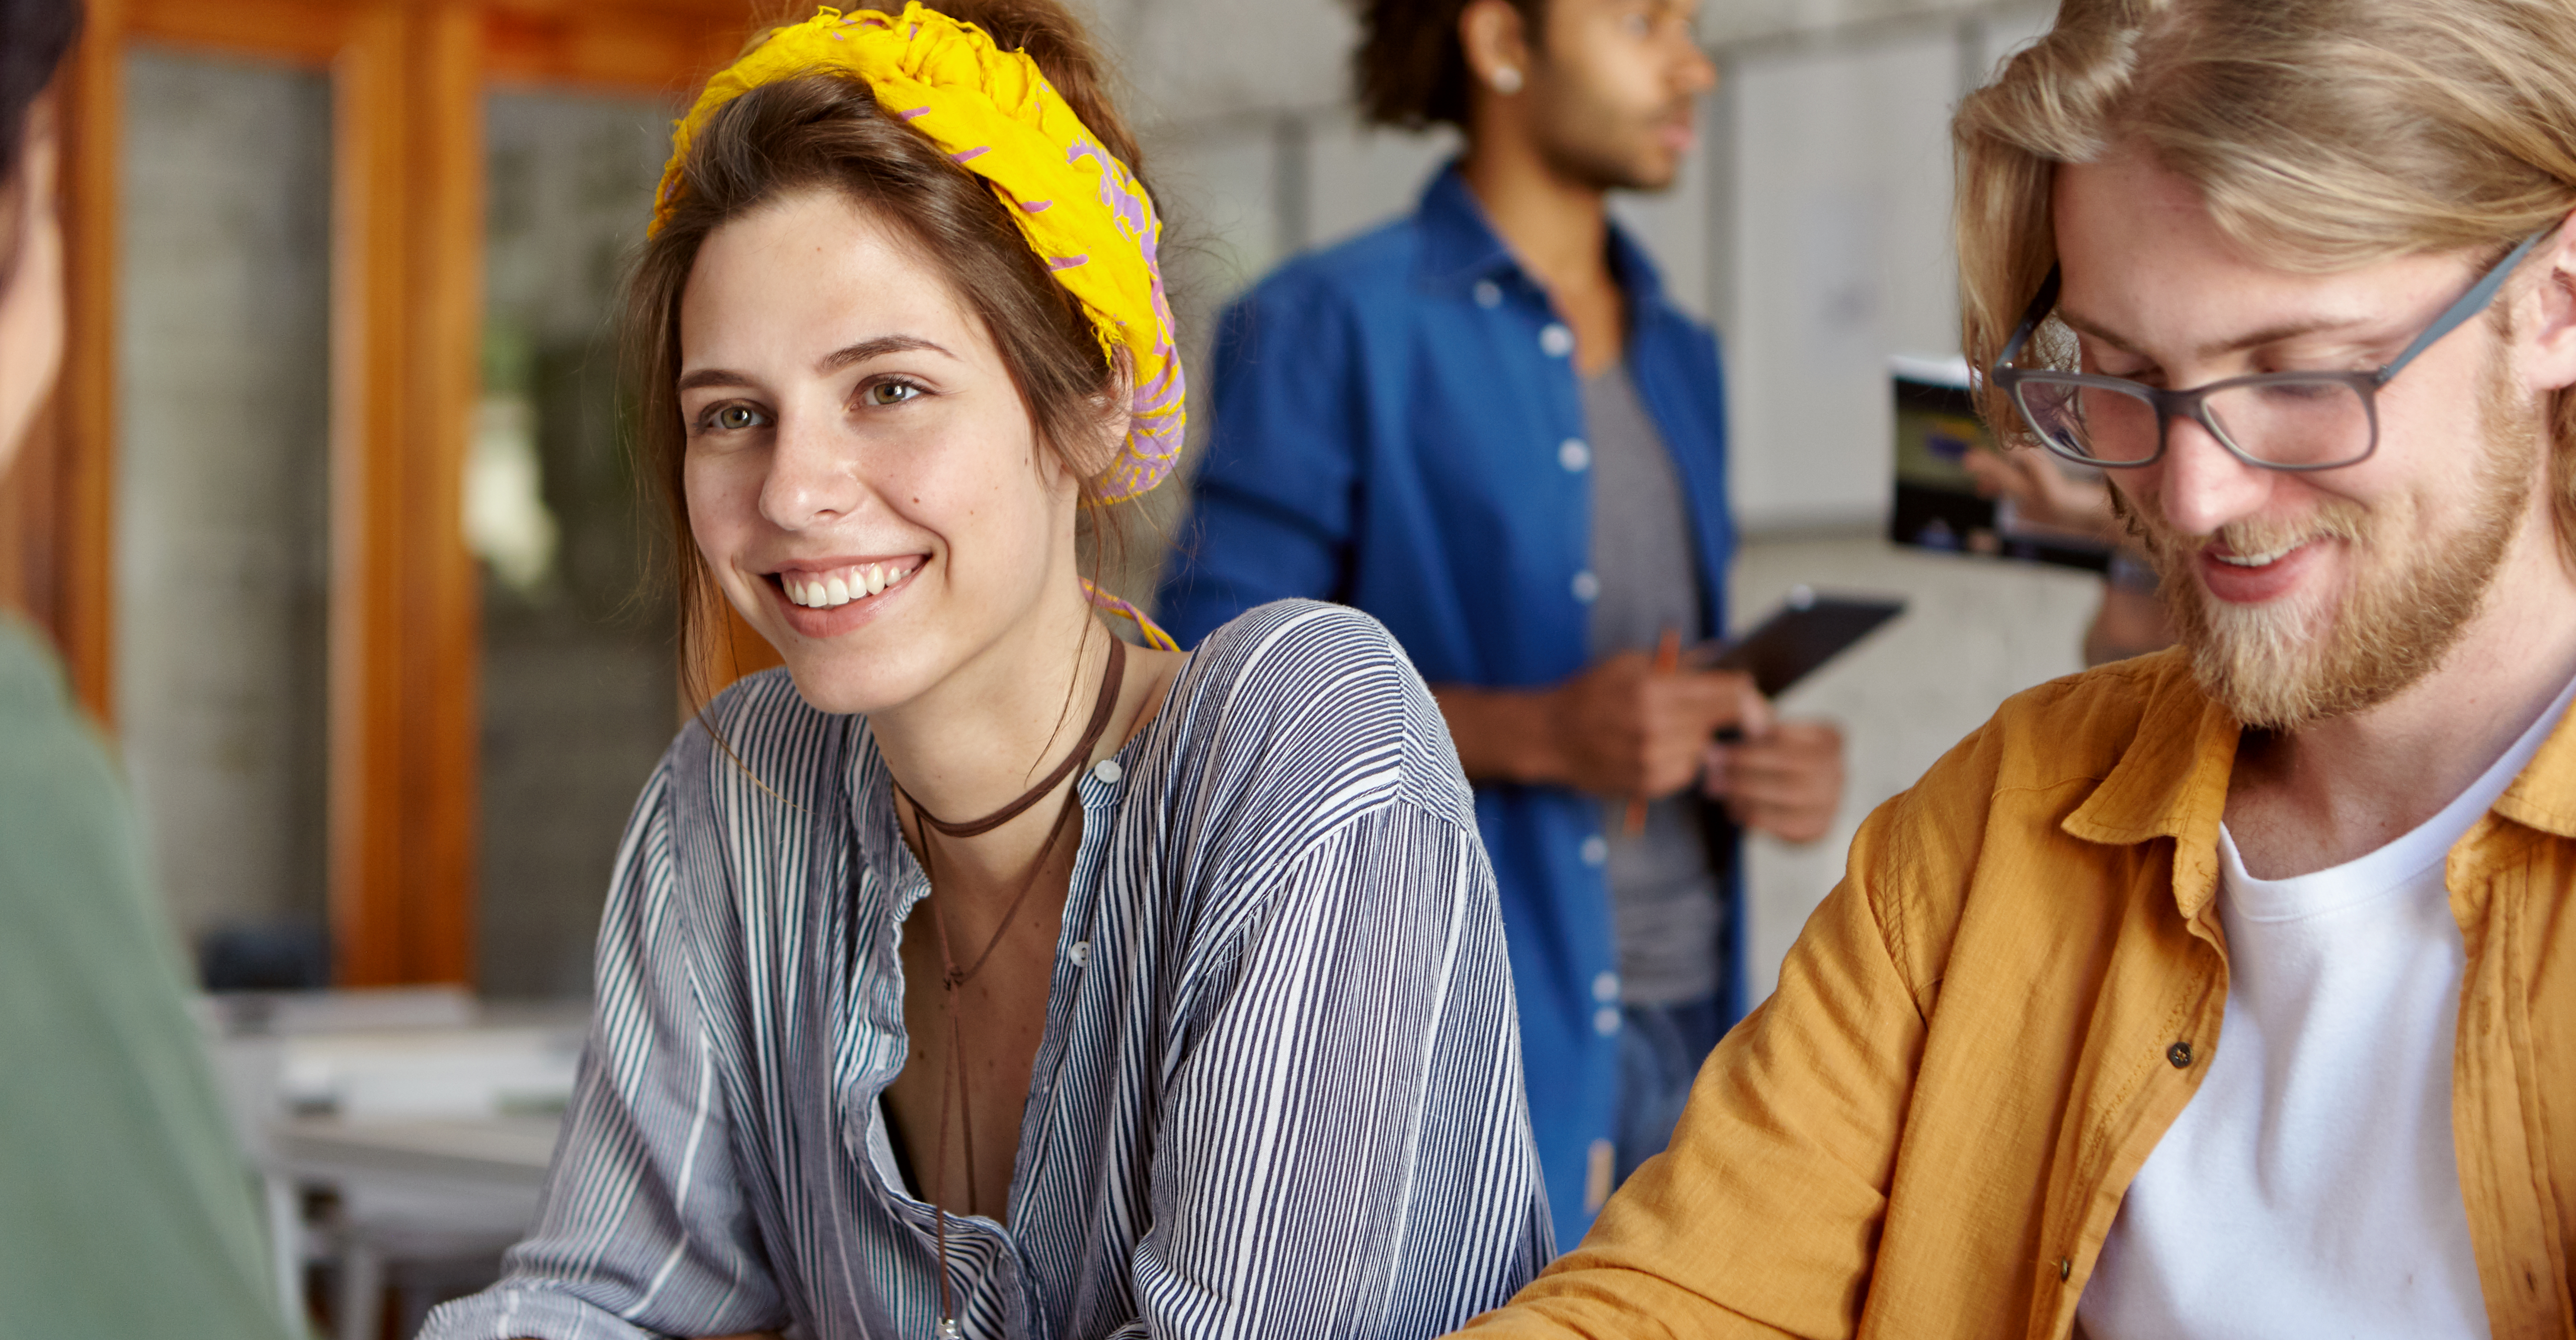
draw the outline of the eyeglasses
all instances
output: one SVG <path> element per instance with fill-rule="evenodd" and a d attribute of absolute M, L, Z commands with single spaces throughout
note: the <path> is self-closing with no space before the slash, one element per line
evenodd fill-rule
<path fill-rule="evenodd" d="M 2170 419 L 2188 416 L 2246 465 L 2284 471 L 2317 471 L 2353 465 L 2371 456 L 2378 440 L 2375 394 L 2424 350 L 2486 308 L 2512 270 L 2554 229 L 2555 224 L 2527 238 L 2488 271 L 2391 362 L 2372 372 L 2301 371 L 2247 375 L 2171 391 L 2118 377 L 2009 367 L 2056 305 L 2062 274 L 2054 266 L 1990 374 L 2043 444 L 2067 460 L 2096 467 L 2131 468 L 2154 464 L 2164 453 Z"/>

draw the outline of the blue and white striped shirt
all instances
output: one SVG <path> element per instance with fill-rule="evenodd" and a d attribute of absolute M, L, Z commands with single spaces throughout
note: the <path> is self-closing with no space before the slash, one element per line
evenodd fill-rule
<path fill-rule="evenodd" d="M 978 1337 L 1435 1336 L 1505 1299 L 1553 1254 L 1545 1197 L 1525 1113 L 1514 1009 L 1493 879 L 1443 719 L 1401 651 L 1374 620 L 1337 606 L 1285 601 L 1246 613 L 1200 645 L 1149 727 L 1078 781 L 1083 826 L 1010 1193 L 1008 1222 L 952 1216 L 949 1245 L 965 1333 Z M 646 788 L 624 839 L 598 951 L 598 1013 L 535 1235 L 513 1251 L 500 1285 L 434 1313 L 424 1340 L 702 1335 L 777 1328 L 812 1340 L 933 1335 L 939 1312 L 932 1211 L 904 1188 L 878 1099 L 907 1057 L 896 931 L 928 886 L 897 830 L 888 777 L 863 718 L 816 712 L 774 671 L 729 690 L 711 711 L 739 767 L 696 726 L 683 732 Z"/>

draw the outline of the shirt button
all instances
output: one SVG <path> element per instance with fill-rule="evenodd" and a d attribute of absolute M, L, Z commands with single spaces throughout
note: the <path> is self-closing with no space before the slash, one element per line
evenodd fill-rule
<path fill-rule="evenodd" d="M 2171 1065 L 2178 1069 L 2188 1068 L 2193 1058 L 2193 1050 L 2188 1041 L 2177 1041 L 2169 1047 L 2166 1056 Z"/>
<path fill-rule="evenodd" d="M 1605 1007 L 1596 1011 L 1594 1018 L 1594 1026 L 1598 1034 L 1606 1037 L 1616 1035 L 1621 1025 L 1621 1017 L 1618 1009 Z"/>
<path fill-rule="evenodd" d="M 1069 948 L 1068 955 L 1075 967 L 1086 967 L 1089 961 L 1091 948 L 1087 940 L 1075 941 Z"/>
<path fill-rule="evenodd" d="M 1607 850 L 1606 840 L 1598 835 L 1585 838 L 1580 847 L 1580 858 L 1586 866 L 1598 867 L 1606 864 Z"/>
<path fill-rule="evenodd" d="M 1475 302 L 1481 307 L 1489 310 L 1498 307 L 1504 298 L 1500 286 L 1492 280 L 1480 280 L 1473 287 L 1472 291 Z"/>
<path fill-rule="evenodd" d="M 1572 333 L 1563 323 L 1550 323 L 1541 330 L 1539 339 L 1542 351 L 1550 357 L 1565 357 L 1573 351 L 1575 341 Z"/>
<path fill-rule="evenodd" d="M 1115 784 L 1123 778 L 1123 768 L 1114 758 L 1102 759 L 1092 770 L 1094 778 L 1105 784 Z"/>
<path fill-rule="evenodd" d="M 1579 473 L 1587 469 L 1592 459 L 1591 449 L 1580 439 L 1569 438 L 1560 445 L 1557 457 L 1562 468 L 1569 473 Z"/>
<path fill-rule="evenodd" d="M 1593 993 L 1597 1002 L 1605 1003 L 1614 1003 L 1618 998 L 1620 983 L 1616 973 L 1606 971 L 1597 975 L 1593 984 Z"/>
<path fill-rule="evenodd" d="M 1572 580 L 1571 587 L 1573 596 L 1580 602 L 1588 604 L 1594 601 L 1599 595 L 1599 582 L 1597 576 L 1587 569 L 1576 574 Z"/>

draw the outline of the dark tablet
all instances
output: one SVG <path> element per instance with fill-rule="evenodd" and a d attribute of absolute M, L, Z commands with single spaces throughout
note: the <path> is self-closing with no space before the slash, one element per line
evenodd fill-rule
<path fill-rule="evenodd" d="M 1781 608 L 1744 636 L 1714 651 L 1700 662 L 1710 668 L 1749 671 L 1763 695 L 1774 698 L 1902 612 L 1906 606 L 1901 599 L 1817 594 L 1803 586 L 1794 588 Z"/>

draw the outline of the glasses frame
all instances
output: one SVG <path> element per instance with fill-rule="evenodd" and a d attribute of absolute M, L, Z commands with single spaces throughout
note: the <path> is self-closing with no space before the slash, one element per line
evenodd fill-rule
<path fill-rule="evenodd" d="M 2390 362 L 2373 371 L 2298 371 L 2237 376 L 2175 391 L 2151 386 L 2130 379 L 2048 369 L 2023 369 L 2010 366 L 2055 308 L 2062 282 L 2062 270 L 2055 264 L 1989 374 L 2045 448 L 2065 459 L 2099 469 L 2139 468 L 2156 463 L 2167 453 L 2170 422 L 2185 416 L 2202 427 L 2236 460 L 2256 468 L 2300 473 L 2345 468 L 2369 459 L 2380 440 L 2375 394 L 2426 349 L 2487 308 L 2516 266 L 2559 226 L 2555 223 L 2529 236 L 2495 264 Z M 2347 460 L 2308 464 L 2271 462 L 2254 457 L 2234 443 L 2207 409 L 2208 396 L 2253 385 L 2334 383 L 2350 387 L 2362 400 L 2370 438 L 2361 453 Z M 2151 456 L 2136 460 L 2102 460 L 2062 448 L 2024 402 L 2021 387 L 2033 380 L 2123 393 L 2151 404 L 2157 415 L 2157 443 Z"/>

